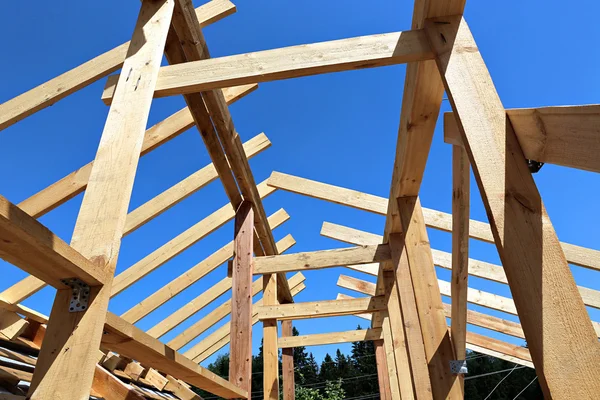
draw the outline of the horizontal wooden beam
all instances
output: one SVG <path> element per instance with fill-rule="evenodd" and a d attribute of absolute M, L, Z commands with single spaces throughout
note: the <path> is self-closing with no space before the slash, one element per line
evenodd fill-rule
<path fill-rule="evenodd" d="M 511 123 L 525 157 L 530 160 L 586 170 L 594 172 L 600 172 L 600 157 L 597 156 L 600 151 L 600 105 L 584 105 L 582 106 L 567 106 L 520 109 L 507 109 L 506 113 Z M 448 143 L 455 145 L 463 146 L 456 119 L 453 113 L 449 112 L 444 114 L 444 140 Z"/>
<path fill-rule="evenodd" d="M 372 35 L 275 49 L 166 66 L 161 69 L 155 95 L 157 97 L 200 92 L 233 86 L 343 71 L 392 65 L 430 59 L 433 57 L 422 30 Z"/>
<path fill-rule="evenodd" d="M 309 252 L 272 256 L 258 257 L 254 258 L 254 274 L 268 274 L 275 273 L 319 269 L 345 265 L 351 265 L 385 261 L 391 259 L 390 249 L 388 245 L 375 245 L 371 246 L 360 246 L 351 248 L 347 248 Z"/>
<path fill-rule="evenodd" d="M 277 172 L 273 172 L 268 181 L 268 185 L 291 192 L 382 215 L 387 215 L 388 199 L 381 197 L 311 180 Z M 587 248 L 567 243 L 560 242 L 568 262 L 580 266 L 600 271 L 600 251 Z M 451 214 L 431 209 L 423 208 L 425 223 L 428 227 L 448 232 L 452 232 L 452 219 Z M 470 220 L 469 231 L 469 237 L 491 243 L 495 243 L 489 224 L 482 221 Z"/>
<path fill-rule="evenodd" d="M 122 66 L 129 47 L 129 41 L 63 74 L 0 105 L 0 131 L 21 120 L 49 106 L 117 70 Z M 235 6 L 228 0 L 213 0 L 196 8 L 196 14 L 202 26 L 206 26 L 235 12 Z"/>
<path fill-rule="evenodd" d="M 344 343 L 360 341 L 366 341 L 381 340 L 383 337 L 381 328 L 372 328 L 372 329 L 338 332 L 319 334 L 292 336 L 279 337 L 278 342 L 278 348 L 290 348 L 302 346 L 313 346 L 320 345 Z"/>
<path fill-rule="evenodd" d="M 121 318 L 109 312 L 107 316 L 102 339 L 102 345 L 106 348 L 117 352 L 122 355 L 136 360 L 146 366 L 154 368 L 162 372 L 183 380 L 197 387 L 224 398 L 249 398 L 248 393 L 240 389 L 235 385 L 202 367 L 134 326 Z"/>
<path fill-rule="evenodd" d="M 69 287 L 60 280 L 72 278 L 77 278 L 91 286 L 97 286 L 102 285 L 106 278 L 103 270 L 99 268 L 40 223 L 3 197 L 0 197 L 0 257 L 6 261 L 33 275 L 54 287 L 58 289 L 65 289 Z"/>
<path fill-rule="evenodd" d="M 375 297 L 347 300 L 331 300 L 288 304 L 270 305 L 264 305 L 257 307 L 257 311 L 259 320 L 278 319 L 278 320 L 301 319 L 327 317 L 348 315 L 364 313 L 371 313 L 386 309 L 386 302 L 384 296 L 373 296 Z"/>

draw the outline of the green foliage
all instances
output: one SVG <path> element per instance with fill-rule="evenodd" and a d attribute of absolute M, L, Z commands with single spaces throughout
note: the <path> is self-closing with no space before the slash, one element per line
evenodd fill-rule
<path fill-rule="evenodd" d="M 342 380 L 340 379 L 333 382 L 327 380 L 325 387 L 321 393 L 318 389 L 306 387 L 296 386 L 295 391 L 295 396 L 296 400 L 343 400 L 345 397 L 345 393 L 342 387 Z"/>

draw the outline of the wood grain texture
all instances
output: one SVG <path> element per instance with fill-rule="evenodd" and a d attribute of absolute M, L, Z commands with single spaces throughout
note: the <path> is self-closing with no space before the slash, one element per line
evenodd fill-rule
<path fill-rule="evenodd" d="M 0 105 L 0 130 L 4 129 L 21 120 L 45 108 L 54 104 L 60 100 L 121 68 L 126 57 L 131 42 L 127 42 L 102 54 L 83 64 Z M 213 0 L 196 9 L 197 16 L 203 25 L 208 25 L 235 12 L 235 7 L 229 0 Z"/>
<path fill-rule="evenodd" d="M 279 396 L 279 379 L 278 356 L 278 334 L 277 319 L 271 317 L 270 319 L 263 319 L 263 398 L 266 400 L 278 400 Z M 268 275 L 263 275 L 263 290 L 262 307 L 278 307 L 277 293 L 277 289 L 279 277 L 276 273 Z M 255 308 L 257 312 L 257 319 L 259 319 L 260 309 L 261 305 Z M 288 307 L 296 304 L 287 304 Z"/>
<path fill-rule="evenodd" d="M 386 309 L 386 299 L 382 296 L 374 296 L 376 297 L 348 300 L 330 300 L 290 304 L 269 305 L 265 304 L 257 308 L 258 315 L 260 320 L 266 320 L 277 319 L 281 320 L 290 319 L 304 319 L 331 316 L 350 315 L 360 313 L 370 313 Z"/>
<path fill-rule="evenodd" d="M 391 400 L 391 394 L 390 383 L 387 368 L 387 362 L 385 352 L 385 348 L 383 340 L 374 341 L 376 364 L 377 369 L 380 400 Z"/>
<path fill-rule="evenodd" d="M 108 276 L 102 288 L 95 287 L 90 289 L 88 310 L 76 313 L 69 312 L 70 290 L 57 290 L 45 337 L 28 395 L 32 399 L 67 398 L 86 398 L 89 394 L 97 361 L 95 356 L 99 347 L 109 300 L 112 277 L 115 270 L 135 175 L 149 114 L 152 96 L 173 11 L 173 0 L 143 1 L 123 68 L 126 73 L 122 75 L 106 122 L 90 176 L 90 182 L 84 196 L 71 240 L 72 247 L 90 260 Z"/>
<path fill-rule="evenodd" d="M 271 256 L 258 257 L 254 258 L 254 274 L 265 274 L 320 269 L 333 267 L 343 265 L 351 265 L 382 261 L 391 259 L 390 251 L 388 245 L 373 245 L 339 249 Z"/>
<path fill-rule="evenodd" d="M 0 309 L 0 338 L 10 341 L 18 337 L 25 331 L 29 324 L 26 320 L 14 312 L 2 309 Z"/>
<path fill-rule="evenodd" d="M 385 66 L 431 59 L 432 55 L 421 30 L 389 33 L 294 46 L 198 61 L 191 61 L 185 64 L 162 67 L 155 95 L 159 97 L 200 92 L 234 86 L 315 75 L 319 74 Z"/>
<path fill-rule="evenodd" d="M 339 332 L 293 336 L 283 336 L 279 338 L 278 343 L 279 348 L 291 348 L 301 346 L 314 346 L 330 344 L 345 343 L 360 341 L 365 341 L 382 340 L 382 332 L 381 328 L 376 328 L 374 329 L 369 329 Z"/>
<path fill-rule="evenodd" d="M 586 170 L 594 172 L 600 172 L 600 161 L 597 156 L 600 149 L 600 105 L 584 105 L 580 106 L 568 106 L 546 107 L 519 109 L 507 109 L 506 114 L 510 121 L 525 158 L 541 162 Z M 444 113 L 444 140 L 448 143 L 463 146 L 458 126 L 453 113 Z"/>
<path fill-rule="evenodd" d="M 541 386 L 546 396 L 557 399 L 592 397 L 600 391 L 600 370 L 591 366 L 600 364 L 600 345 L 553 227 L 547 214 L 516 137 L 481 56 L 465 21 L 458 17 L 427 22 L 426 30 L 437 55 L 437 62 L 450 100 L 459 122 L 459 126 L 490 221 L 496 245 L 509 282 Z M 561 337 L 560 343 L 551 339 Z M 567 364 L 571 365 L 567 371 L 563 366 Z"/>
<path fill-rule="evenodd" d="M 282 394 L 284 400 L 295 400 L 295 380 L 294 357 L 293 359 L 294 352 L 294 348 L 288 347 L 290 348 L 282 348 L 282 377 L 283 383 Z M 281 328 L 281 339 L 289 338 L 293 338 L 293 327 L 291 319 L 290 320 L 282 321 Z"/>

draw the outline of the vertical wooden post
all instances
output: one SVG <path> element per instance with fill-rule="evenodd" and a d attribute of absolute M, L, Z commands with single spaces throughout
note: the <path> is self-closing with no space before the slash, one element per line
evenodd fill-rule
<path fill-rule="evenodd" d="M 395 354 L 395 346 L 389 319 L 387 311 L 382 311 L 380 314 L 382 326 L 381 325 L 384 339 L 384 349 L 386 361 L 388 380 L 390 384 L 390 393 L 392 400 L 399 400 L 404 398 L 401 394 L 398 376 L 398 370 L 396 366 L 397 364 Z M 410 383 L 410 389 L 412 392 L 412 383 Z M 403 371 L 409 371 L 409 369 L 403 369 Z"/>
<path fill-rule="evenodd" d="M 293 360 L 294 348 L 284 348 L 282 351 L 282 367 L 283 389 L 283 400 L 295 400 L 294 359 Z M 282 337 L 287 336 L 293 336 L 292 320 L 284 320 L 282 323 Z"/>
<path fill-rule="evenodd" d="M 229 381 L 251 394 L 252 362 L 252 279 L 253 274 L 252 265 L 254 213 L 250 202 L 243 201 L 236 212 L 234 228 L 234 252 L 232 270 L 232 308 L 230 328 L 230 356 Z"/>
<path fill-rule="evenodd" d="M 465 360 L 466 354 L 467 310 L 468 277 L 469 220 L 470 214 L 470 164 L 465 150 L 460 146 L 453 146 L 453 184 L 452 207 L 452 268 L 451 291 L 451 337 L 454 348 L 456 360 Z M 459 379 L 464 392 L 464 376 L 459 373 Z"/>
<path fill-rule="evenodd" d="M 381 400 L 390 400 L 393 398 L 391 397 L 390 382 L 387 368 L 387 362 L 385 352 L 384 343 L 383 339 L 381 340 L 374 341 L 375 352 L 376 362 L 378 377 L 379 391 Z"/>
<path fill-rule="evenodd" d="M 279 400 L 279 386 L 278 355 L 278 347 L 277 342 L 278 338 L 277 327 L 277 319 L 263 321 L 263 358 L 264 370 L 263 374 L 264 400 Z M 278 303 L 277 298 L 277 274 L 263 275 L 263 305 L 275 305 Z"/>
<path fill-rule="evenodd" d="M 600 345 L 564 254 L 520 146 L 478 48 L 464 19 L 455 16 L 429 20 L 425 23 L 425 29 L 458 123 L 460 132 L 484 202 L 494 238 L 508 281 L 537 374 L 546 399 L 571 399 L 596 398 L 600 392 Z"/>
<path fill-rule="evenodd" d="M 78 312 L 70 312 L 71 291 L 67 289 L 57 291 L 43 344 L 28 394 L 30 399 L 85 399 L 89 397 L 108 306 L 112 281 L 117 261 L 135 175 L 144 137 L 151 104 L 174 7 L 174 0 L 144 0 L 142 5 L 108 116 L 72 237 L 72 246 L 106 272 L 107 279 L 104 286 L 90 288 L 88 309 Z"/>

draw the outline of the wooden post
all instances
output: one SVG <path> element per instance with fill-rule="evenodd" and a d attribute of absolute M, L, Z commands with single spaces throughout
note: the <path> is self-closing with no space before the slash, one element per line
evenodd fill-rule
<path fill-rule="evenodd" d="M 279 400 L 279 390 L 278 351 L 278 345 L 277 320 L 275 319 L 263 320 L 263 360 L 264 370 L 263 374 L 264 400 Z M 265 306 L 278 304 L 277 293 L 278 276 L 275 274 L 263 275 L 263 305 Z"/>
<path fill-rule="evenodd" d="M 107 278 L 104 286 L 90 287 L 87 310 L 71 313 L 69 307 L 71 290 L 57 290 L 46 334 L 28 394 L 30 399 L 83 399 L 89 396 L 97 360 L 97 355 L 105 322 L 112 279 L 116 266 L 130 198 L 147 122 L 151 103 L 174 6 L 173 0 L 143 1 L 123 69 L 109 113 L 92 170 L 88 187 L 79 212 L 71 243 L 72 247 L 105 271 Z"/>
<path fill-rule="evenodd" d="M 236 212 L 234 232 L 234 250 L 232 274 L 232 299 L 230 355 L 229 380 L 233 383 L 249 393 L 251 392 L 252 362 L 252 262 L 254 213 L 250 202 L 244 200 Z"/>
<path fill-rule="evenodd" d="M 470 200 L 470 165 L 465 149 L 459 146 L 453 146 L 453 184 L 452 207 L 452 268 L 451 291 L 451 334 L 456 360 L 465 360 L 466 354 L 467 308 L 468 280 L 468 263 Z M 464 376 L 459 373 L 459 379 L 464 390 Z"/>
<path fill-rule="evenodd" d="M 395 349 L 394 340 L 392 335 L 390 323 L 387 311 L 379 313 L 380 316 L 383 334 L 384 350 L 386 360 L 387 374 L 388 380 L 390 384 L 390 394 L 392 400 L 399 400 L 405 398 L 401 396 L 400 385 L 396 366 Z M 411 393 L 412 391 L 412 383 L 411 385 Z"/>
<path fill-rule="evenodd" d="M 283 400 L 295 400 L 295 389 L 294 366 L 294 361 L 293 356 L 294 352 L 294 348 L 282 348 L 282 367 L 283 389 Z M 289 336 L 293 336 L 292 320 L 284 320 L 282 323 L 282 337 Z"/>
<path fill-rule="evenodd" d="M 375 353 L 377 369 L 379 386 L 380 400 L 391 400 L 390 382 L 387 368 L 387 364 L 383 339 L 374 341 Z"/>
<path fill-rule="evenodd" d="M 426 22 L 425 28 L 459 126 L 460 132 L 484 202 L 494 238 L 505 271 L 540 384 L 546 398 L 558 399 L 595 398 L 600 391 L 600 345 L 566 259 L 504 108 L 466 22 L 460 17 L 446 17 Z"/>

